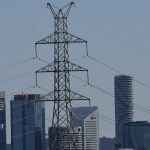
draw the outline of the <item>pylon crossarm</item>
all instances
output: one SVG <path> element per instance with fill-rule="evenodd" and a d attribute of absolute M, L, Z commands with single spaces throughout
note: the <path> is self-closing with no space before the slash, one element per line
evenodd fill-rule
<path fill-rule="evenodd" d="M 70 98 L 68 99 L 64 99 L 66 100 L 75 101 L 79 101 L 77 100 L 81 101 L 79 100 L 85 100 L 90 101 L 90 99 L 78 93 L 71 91 L 70 92 Z M 51 92 L 45 95 L 41 96 L 37 102 L 42 101 L 56 101 L 54 98 L 54 91 Z M 61 101 L 65 101 L 63 100 L 58 100 Z"/>
<path fill-rule="evenodd" d="M 45 95 L 40 96 L 39 100 L 37 100 L 37 102 L 48 101 L 54 101 L 54 91 L 51 92 Z"/>
<path fill-rule="evenodd" d="M 70 94 L 70 99 L 73 100 L 86 100 L 90 101 L 90 99 L 78 93 L 71 91 Z"/>
<path fill-rule="evenodd" d="M 54 72 L 55 68 L 54 70 L 54 62 L 53 62 L 49 64 L 48 65 L 43 67 L 35 72 L 36 74 L 39 73 L 43 73 L 46 72 L 44 73 L 49 72 Z"/>
<path fill-rule="evenodd" d="M 87 43 L 87 41 L 83 39 L 69 33 L 66 33 L 68 37 L 68 40 L 64 42 L 71 43 Z"/>
<path fill-rule="evenodd" d="M 69 71 L 89 71 L 83 67 L 82 67 L 71 62 L 69 62 Z"/>
<path fill-rule="evenodd" d="M 55 42 L 55 38 L 54 40 L 55 33 L 54 33 L 50 35 L 46 37 L 45 37 L 42 39 L 35 43 L 35 45 L 42 44 L 54 44 Z"/>
<path fill-rule="evenodd" d="M 55 35 L 58 34 L 56 32 L 52 34 L 46 37 L 45 37 L 37 42 L 36 41 L 35 45 L 44 44 L 53 44 L 68 43 L 68 44 L 75 43 L 86 43 L 87 45 L 87 41 L 83 39 L 69 33 L 62 33 L 67 35 L 66 36 L 67 38 L 63 40 L 65 41 L 58 41 L 55 39 Z"/>
<path fill-rule="evenodd" d="M 65 71 L 62 67 L 62 70 L 60 67 L 58 71 L 58 69 L 55 69 L 54 64 L 54 62 L 51 63 L 47 65 L 48 66 L 43 67 L 35 72 L 38 73 L 42 73 L 46 72 L 44 73 L 49 72 L 61 72 L 70 71 L 68 72 L 73 71 L 89 71 L 83 67 L 82 67 L 71 62 L 67 63 L 69 64 L 69 69 L 68 67 Z"/>

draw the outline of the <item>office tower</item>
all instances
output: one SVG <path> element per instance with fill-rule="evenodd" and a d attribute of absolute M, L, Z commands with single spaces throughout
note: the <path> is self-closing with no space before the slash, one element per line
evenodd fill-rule
<path fill-rule="evenodd" d="M 6 111 L 5 108 L 6 110 L 5 101 L 5 92 L 1 91 L 0 92 L 0 150 L 6 150 Z"/>
<path fill-rule="evenodd" d="M 137 121 L 135 122 L 130 122 L 125 124 L 123 128 L 123 147 L 126 148 L 133 148 L 135 150 L 150 150 L 150 123 L 146 121 Z"/>
<path fill-rule="evenodd" d="M 119 148 L 119 150 L 134 150 L 131 148 Z"/>
<path fill-rule="evenodd" d="M 144 136 L 144 144 L 143 144 L 146 150 L 149 149 L 150 149 L 150 134 L 148 134 Z"/>
<path fill-rule="evenodd" d="M 13 101 L 11 101 L 11 126 L 12 146 L 12 150 L 45 150 L 45 113 L 44 102 L 40 102 L 37 100 L 40 100 L 40 95 L 38 94 L 32 94 L 26 95 L 22 94 L 24 95 L 15 95 Z"/>
<path fill-rule="evenodd" d="M 124 123 L 125 123 L 133 121 L 133 95 L 132 90 L 133 92 L 132 82 L 133 78 L 131 76 L 123 75 L 117 75 L 119 76 L 115 76 L 115 120 L 116 138 L 116 142 L 115 146 L 117 150 L 118 149 L 122 147 L 123 127 Z"/>
<path fill-rule="evenodd" d="M 100 150 L 114 150 L 115 148 L 115 138 L 102 137 L 101 139 L 100 137 Z"/>
<path fill-rule="evenodd" d="M 82 148 L 85 150 L 99 150 L 99 114 L 98 107 L 73 107 L 72 110 L 73 121 L 76 128 L 78 128 L 78 131 L 81 132 L 82 138 L 81 137 L 79 141 L 78 139 L 78 143 L 82 144 Z"/>
<path fill-rule="evenodd" d="M 7 144 L 7 146 L 6 150 L 11 150 L 11 144 Z"/>

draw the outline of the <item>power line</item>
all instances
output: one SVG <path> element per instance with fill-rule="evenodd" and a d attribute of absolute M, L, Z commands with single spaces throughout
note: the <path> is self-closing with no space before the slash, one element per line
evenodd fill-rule
<path fill-rule="evenodd" d="M 11 139 L 9 140 L 14 139 L 20 137 L 23 135 L 27 135 L 33 133 L 37 131 L 41 131 L 45 128 L 40 128 L 42 129 L 38 129 L 32 130 L 23 134 L 19 134 L 19 135 L 12 137 L 8 137 L 7 135 L 7 138 L 0 140 L 0 142 L 5 141 L 7 139 Z"/>
<path fill-rule="evenodd" d="M 86 56 L 89 58 L 92 60 L 93 60 L 97 63 L 98 63 L 111 70 L 122 75 L 123 75 L 123 73 L 115 68 L 99 60 L 94 57 L 90 56 Z M 146 88 L 150 89 L 150 86 L 142 82 L 137 80 L 138 79 L 133 79 L 134 83 L 135 81 L 136 83 L 141 85 Z"/>
<path fill-rule="evenodd" d="M 12 67 L 17 65 L 21 65 L 22 64 L 30 61 L 35 59 L 35 57 L 26 59 L 16 62 L 12 63 L 2 66 L 0 66 L 0 70 Z"/>
<path fill-rule="evenodd" d="M 109 96 L 113 98 L 115 98 L 115 96 L 110 92 L 100 87 L 99 87 L 92 83 L 89 83 L 89 87 L 91 87 L 99 91 L 100 92 L 104 93 Z M 150 114 L 150 110 L 148 110 L 148 109 L 138 105 L 135 103 L 134 102 L 135 108 L 138 108 L 136 109 L 140 110 L 146 113 L 146 114 Z M 86 83 L 87 81 L 84 80 L 77 76 L 71 74 L 72 76 L 80 80 L 81 81 Z"/>
<path fill-rule="evenodd" d="M 128 44 L 129 45 L 133 46 L 140 50 L 145 50 L 143 51 L 149 52 L 149 49 L 145 48 L 141 46 L 137 45 L 137 43 L 132 42 L 134 41 L 128 41 L 130 40 L 123 38 L 125 37 L 118 36 L 114 34 L 107 31 L 103 30 L 98 27 L 91 25 L 88 24 L 84 22 L 85 23 L 82 22 L 78 19 L 75 18 L 73 19 L 77 21 L 75 22 L 83 25 L 91 29 L 97 31 L 95 32 L 99 31 L 113 38 L 114 39 L 118 40 L 124 43 L 124 42 Z"/>
<path fill-rule="evenodd" d="M 20 74 L 10 77 L 2 79 L 0 79 L 0 82 L 3 82 L 15 79 L 24 77 L 25 76 L 30 75 L 34 73 L 35 72 L 32 71 L 28 72 Z"/>
<path fill-rule="evenodd" d="M 77 7 L 78 10 L 83 12 L 87 15 L 88 13 L 88 15 L 96 18 L 106 23 L 116 26 L 118 29 L 118 27 L 134 35 L 149 41 L 150 39 L 150 37 L 148 37 L 132 29 L 125 26 L 119 24 L 109 19 L 106 19 L 106 18 L 99 15 L 93 14 L 93 12 L 91 12 L 79 7 Z"/>

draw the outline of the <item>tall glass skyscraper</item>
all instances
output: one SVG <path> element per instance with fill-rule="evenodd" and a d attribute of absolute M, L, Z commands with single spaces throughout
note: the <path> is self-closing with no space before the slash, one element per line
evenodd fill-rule
<path fill-rule="evenodd" d="M 5 101 L 5 92 L 1 91 L 0 92 L 0 150 L 6 150 L 6 111 L 5 108 L 6 110 Z"/>
<path fill-rule="evenodd" d="M 82 138 L 77 142 L 81 144 L 82 144 L 83 149 L 86 150 L 99 150 L 99 114 L 98 107 L 73 107 L 72 109 L 73 121 L 75 125 L 75 126 L 78 130 L 78 132 L 81 132 Z"/>
<path fill-rule="evenodd" d="M 114 84 L 115 86 L 115 120 L 116 138 L 116 149 L 118 149 L 122 147 L 123 139 L 123 125 L 126 123 L 133 121 L 133 89 L 132 82 L 133 78 L 131 76 L 123 75 L 117 75 L 119 76 L 115 76 Z"/>
<path fill-rule="evenodd" d="M 45 150 L 45 109 L 44 102 L 38 102 L 39 99 L 40 101 L 40 95 L 38 94 L 30 94 L 28 95 L 15 95 L 13 101 L 11 101 L 11 126 L 12 146 L 12 150 Z"/>

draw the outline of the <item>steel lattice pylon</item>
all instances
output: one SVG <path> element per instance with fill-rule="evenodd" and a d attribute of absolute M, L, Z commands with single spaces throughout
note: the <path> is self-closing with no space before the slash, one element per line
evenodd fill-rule
<path fill-rule="evenodd" d="M 69 61 L 68 45 L 71 43 L 85 43 L 87 47 L 87 41 L 84 40 L 80 38 L 69 33 L 68 32 L 67 23 L 67 19 L 71 8 L 74 3 L 75 2 L 72 2 L 67 5 L 61 9 L 58 8 L 49 3 L 47 3 L 48 8 L 50 9 L 53 15 L 54 19 L 54 33 L 50 35 L 35 43 L 36 48 L 38 44 L 54 44 L 54 62 L 49 64 L 46 66 L 36 71 L 36 75 L 39 73 L 49 72 L 53 72 L 54 74 L 54 91 L 51 92 L 41 98 L 42 99 L 46 101 L 53 101 L 54 103 L 52 122 L 50 141 L 50 150 L 77 150 L 82 149 L 82 147 L 78 147 L 76 132 L 74 126 L 71 111 L 71 101 L 76 100 L 89 100 L 89 98 L 77 93 L 70 90 L 70 72 L 73 71 L 86 71 L 88 76 L 88 70 L 84 68 Z M 37 52 L 36 55 L 37 57 Z"/>

